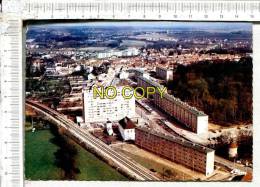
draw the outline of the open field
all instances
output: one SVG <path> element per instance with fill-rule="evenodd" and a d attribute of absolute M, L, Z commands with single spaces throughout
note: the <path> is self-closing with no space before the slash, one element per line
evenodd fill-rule
<path fill-rule="evenodd" d="M 78 167 L 79 167 L 81 173 L 77 176 L 77 180 L 93 180 L 110 181 L 115 180 L 119 181 L 126 180 L 128 179 L 122 175 L 102 161 L 98 160 L 95 156 L 84 149 L 77 145 L 78 153 L 78 154 L 76 158 Z"/>
<path fill-rule="evenodd" d="M 54 137 L 49 130 L 37 130 L 33 133 L 29 131 L 25 132 L 25 176 L 27 180 L 61 180 L 62 173 L 61 169 L 55 166 L 54 162 L 55 158 L 54 153 L 57 151 L 58 147 L 50 142 L 50 139 Z M 80 145 L 76 145 L 78 152 L 76 159 L 76 164 L 80 171 L 80 172 L 76 177 L 77 180 L 126 180 L 128 179 L 102 161 L 95 157 L 95 156 L 79 146 Z"/>
<path fill-rule="evenodd" d="M 40 130 L 42 131 L 37 131 L 33 133 L 29 131 L 25 133 L 25 177 L 26 179 L 37 180 L 60 180 L 61 170 L 54 165 L 54 152 L 57 151 L 58 147 L 50 142 L 50 139 L 54 136 L 47 130 Z"/>

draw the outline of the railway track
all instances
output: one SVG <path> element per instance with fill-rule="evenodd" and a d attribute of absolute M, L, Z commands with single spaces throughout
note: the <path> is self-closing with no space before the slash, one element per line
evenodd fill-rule
<path fill-rule="evenodd" d="M 84 131 L 72 121 L 66 118 L 64 115 L 57 112 L 44 105 L 32 101 L 26 100 L 26 104 L 46 114 L 62 123 L 66 129 L 68 129 L 71 133 L 75 135 L 75 134 L 82 139 L 87 143 L 90 144 L 107 155 L 116 162 L 119 162 L 123 167 L 127 167 L 130 170 L 141 180 L 157 181 L 160 179 L 150 173 L 150 171 L 137 163 L 136 163 L 120 154 L 116 152 L 110 147 L 104 143 L 100 140 L 94 137 L 89 133 L 85 131 Z"/>

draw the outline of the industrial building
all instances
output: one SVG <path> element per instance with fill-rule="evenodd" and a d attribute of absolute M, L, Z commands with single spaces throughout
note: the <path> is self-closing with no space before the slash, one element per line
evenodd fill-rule
<path fill-rule="evenodd" d="M 159 155 L 170 160 L 183 165 L 194 170 L 204 173 L 206 176 L 211 175 L 214 171 L 214 161 L 215 151 L 206 147 L 193 143 L 183 139 L 183 138 L 165 135 L 151 130 L 152 129 L 136 127 L 135 132 L 135 144 L 140 147 Z"/>
<path fill-rule="evenodd" d="M 93 96 L 93 89 L 87 89 L 83 90 L 83 111 L 84 121 L 85 123 L 98 122 L 105 122 L 109 120 L 112 121 L 117 121 L 127 116 L 130 118 L 134 116 L 135 114 L 135 101 L 134 97 L 127 99 L 124 98 L 121 93 L 123 88 L 124 87 L 121 86 L 117 87 L 117 96 L 113 99 L 105 98 L 103 99 L 99 97 L 95 98 Z M 126 94 L 129 95 L 129 94 L 133 94 L 133 91 L 129 90 L 126 90 Z"/>
<path fill-rule="evenodd" d="M 206 133 L 208 130 L 208 116 L 204 113 L 202 112 L 182 101 L 180 99 L 166 93 L 165 93 L 162 98 L 159 93 L 157 93 L 153 95 L 153 101 L 156 106 L 168 114 L 176 119 L 187 127 L 193 132 L 197 133 L 198 134 Z M 138 79 L 138 86 L 145 88 L 149 86 L 157 87 L 161 87 L 161 85 L 149 79 L 139 76 Z"/>
<path fill-rule="evenodd" d="M 172 80 L 173 78 L 173 69 L 169 69 L 164 67 L 158 66 L 156 68 L 156 75 L 162 79 L 166 81 Z"/>

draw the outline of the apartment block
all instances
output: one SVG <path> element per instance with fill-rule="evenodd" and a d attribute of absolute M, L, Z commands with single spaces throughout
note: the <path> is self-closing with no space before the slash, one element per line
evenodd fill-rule
<path fill-rule="evenodd" d="M 156 75 L 162 79 L 163 79 L 167 81 L 172 80 L 173 78 L 173 69 L 169 69 L 164 67 L 158 66 L 156 68 Z"/>
<path fill-rule="evenodd" d="M 95 98 L 94 99 L 93 91 L 92 89 L 86 90 L 83 91 L 83 108 L 84 122 L 105 122 L 109 120 L 110 121 L 117 121 L 122 119 L 126 116 L 130 118 L 135 116 L 135 100 L 133 96 L 131 99 L 125 99 L 122 95 L 122 86 L 118 87 L 117 88 L 117 96 L 113 99 L 105 98 L 103 99 L 99 97 Z M 126 90 L 126 95 L 133 94 L 131 90 Z"/>
<path fill-rule="evenodd" d="M 215 152 L 214 150 L 188 141 L 178 137 L 170 136 L 165 135 L 151 130 L 147 128 L 136 127 L 135 132 L 135 144 L 140 147 L 152 152 L 160 156 L 185 166 L 193 170 L 199 171 L 207 176 L 212 174 L 214 171 L 214 162 Z"/>
<path fill-rule="evenodd" d="M 153 101 L 155 105 L 166 113 L 173 117 L 180 122 L 190 129 L 191 131 L 196 133 L 199 134 L 206 133 L 208 130 L 208 116 L 204 112 L 200 111 L 194 107 L 191 106 L 185 102 L 181 101 L 179 98 L 175 98 L 175 97 L 167 93 L 165 93 L 162 98 L 159 93 L 157 93 L 153 95 Z M 158 87 L 163 87 L 159 83 L 155 82 L 154 81 L 140 76 L 139 78 L 138 76 L 138 86 L 145 88 L 149 86 Z"/>

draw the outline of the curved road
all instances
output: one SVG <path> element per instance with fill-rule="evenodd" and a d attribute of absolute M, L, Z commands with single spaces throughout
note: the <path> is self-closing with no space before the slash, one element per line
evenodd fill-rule
<path fill-rule="evenodd" d="M 130 173 L 135 176 L 137 180 L 142 180 L 157 181 L 160 179 L 157 177 L 146 168 L 135 162 L 116 152 L 110 147 L 106 144 L 100 140 L 96 138 L 89 133 L 85 131 L 83 131 L 80 127 L 70 120 L 65 117 L 64 115 L 57 112 L 44 105 L 30 100 L 26 100 L 26 105 L 31 107 L 54 120 L 69 131 L 70 133 L 80 139 L 85 143 L 97 149 L 112 160 L 115 163 L 122 168 L 123 168 Z"/>

